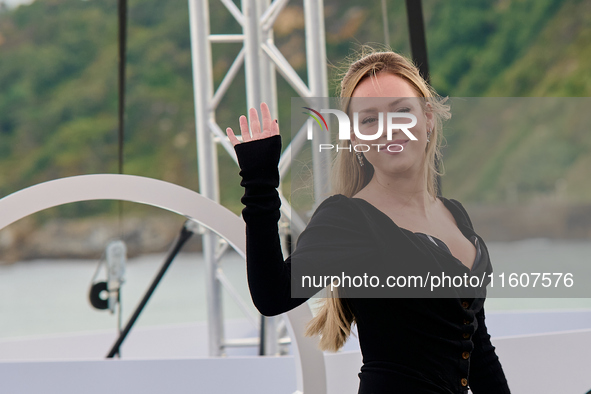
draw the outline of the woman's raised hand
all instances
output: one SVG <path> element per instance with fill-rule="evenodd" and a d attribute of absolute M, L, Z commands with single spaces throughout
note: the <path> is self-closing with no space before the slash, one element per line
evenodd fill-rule
<path fill-rule="evenodd" d="M 253 141 L 271 137 L 279 134 L 279 129 L 277 120 L 272 120 L 269 108 L 266 103 L 262 102 L 260 107 L 262 116 L 262 132 L 261 130 L 261 126 L 256 109 L 252 108 L 249 110 L 250 120 L 250 131 L 249 133 L 248 121 L 245 115 L 240 116 L 239 121 L 242 138 L 243 142 Z M 235 146 L 241 143 L 235 135 L 232 129 L 229 126 L 226 130 L 227 135 L 233 146 Z"/>

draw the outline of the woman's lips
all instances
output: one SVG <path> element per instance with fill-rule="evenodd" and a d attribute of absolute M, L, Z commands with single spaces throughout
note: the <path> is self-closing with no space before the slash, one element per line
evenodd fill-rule
<path fill-rule="evenodd" d="M 382 147 L 381 146 L 380 152 L 383 152 L 387 154 L 396 154 L 401 153 L 404 149 L 409 140 L 405 140 L 399 139 L 400 140 L 395 140 L 384 145 L 386 146 Z"/>

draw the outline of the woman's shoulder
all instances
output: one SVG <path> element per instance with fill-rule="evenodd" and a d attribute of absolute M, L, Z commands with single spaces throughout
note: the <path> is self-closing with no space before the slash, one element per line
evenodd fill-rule
<path fill-rule="evenodd" d="M 354 198 L 351 198 L 341 194 L 336 194 L 328 197 L 319 204 L 312 215 L 311 222 L 322 220 L 328 220 L 341 223 L 344 222 L 358 222 L 363 219 L 363 213 L 358 207 Z"/>
<path fill-rule="evenodd" d="M 295 252 L 299 256 L 313 250 L 314 254 L 330 252 L 330 259 L 340 256 L 337 260 L 346 260 L 360 253 L 369 255 L 370 251 L 376 249 L 376 240 L 371 221 L 361 210 L 355 207 L 355 202 L 350 198 L 339 194 L 328 197 L 319 204 L 298 240 Z"/>
<path fill-rule="evenodd" d="M 445 206 L 451 206 L 455 207 L 460 210 L 465 211 L 465 210 L 461 202 L 455 199 L 451 198 L 447 198 L 443 196 L 439 195 L 437 197 L 443 202 Z"/>
<path fill-rule="evenodd" d="M 331 208 L 336 208 L 350 204 L 350 202 L 351 198 L 341 194 L 335 194 L 328 197 L 322 201 L 319 205 L 317 209 L 321 209 L 321 208 L 325 209 L 330 207 Z"/>
<path fill-rule="evenodd" d="M 330 196 L 325 199 L 319 204 L 315 210 L 313 215 L 321 214 L 334 211 L 334 212 L 345 211 L 351 208 L 351 198 L 345 196 L 341 194 L 336 194 Z"/>
<path fill-rule="evenodd" d="M 473 226 L 471 220 L 467 211 L 464 207 L 461 202 L 455 199 L 447 198 L 441 196 L 437 196 L 444 204 L 449 210 L 455 209 L 460 214 L 462 219 L 473 229 Z"/>

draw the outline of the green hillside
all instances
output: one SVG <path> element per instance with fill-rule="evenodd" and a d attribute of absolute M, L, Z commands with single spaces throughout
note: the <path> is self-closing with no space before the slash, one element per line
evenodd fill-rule
<path fill-rule="evenodd" d="M 465 200 L 496 202 L 514 198 L 533 199 L 562 193 L 561 198 L 576 201 L 591 201 L 591 184 L 586 174 L 591 165 L 591 141 L 585 108 L 591 88 L 591 3 L 581 0 L 537 0 L 457 1 L 423 0 L 432 84 L 441 94 L 456 97 L 578 97 L 569 125 L 569 130 L 535 129 L 526 124 L 485 133 L 474 129 L 488 120 L 485 128 L 493 127 L 495 118 L 511 118 L 512 114 L 492 113 L 481 106 L 447 128 L 445 194 Z M 117 32 L 116 1 L 45 0 L 0 13 L 0 196 L 39 182 L 71 175 L 117 171 Z M 159 178 L 198 190 L 188 13 L 186 0 L 129 0 L 125 173 Z M 380 2 L 325 0 L 327 51 L 332 79 L 338 74 L 337 65 L 361 43 L 384 43 Z M 277 22 L 276 43 L 305 80 L 304 36 L 301 3 L 292 1 Z M 244 77 L 240 73 L 220 107 L 217 123 L 237 127 L 237 116 L 245 111 Z M 391 47 L 399 52 L 410 54 L 404 1 L 388 2 Z M 238 211 L 241 192 L 236 169 L 227 155 L 220 150 L 220 166 L 222 203 Z M 239 33 L 239 26 L 218 2 L 210 1 L 213 33 Z M 235 43 L 213 46 L 216 86 L 240 48 Z M 61 207 L 59 212 L 65 216 L 115 212 L 113 203 L 94 203 Z M 280 124 L 288 126 L 290 98 L 296 95 L 279 76 Z M 535 100 L 519 106 L 536 106 Z M 502 112 L 510 111 L 498 103 Z"/>

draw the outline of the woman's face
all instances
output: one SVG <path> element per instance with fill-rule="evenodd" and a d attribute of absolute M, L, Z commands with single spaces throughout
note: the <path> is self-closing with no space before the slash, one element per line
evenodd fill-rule
<path fill-rule="evenodd" d="M 427 132 L 432 126 L 432 114 L 424 110 L 424 98 L 419 98 L 416 92 L 407 81 L 393 74 L 386 72 L 382 72 L 373 77 L 366 78 L 359 83 L 353 92 L 349 107 L 350 119 L 355 123 L 353 113 L 358 112 L 358 132 L 364 136 L 378 136 L 373 140 L 364 140 L 351 131 L 351 142 L 365 157 L 374 167 L 376 173 L 387 175 L 399 174 L 410 170 L 419 171 L 424 164 L 427 141 Z M 395 112 L 415 115 L 417 120 L 416 126 L 406 129 L 418 139 L 412 141 L 409 136 L 399 128 L 394 128 L 390 139 L 388 139 L 388 112 Z M 395 124 L 410 124 L 411 119 L 403 117 L 396 117 L 390 121 Z M 382 115 L 382 134 L 378 134 L 380 123 L 380 111 Z"/>

